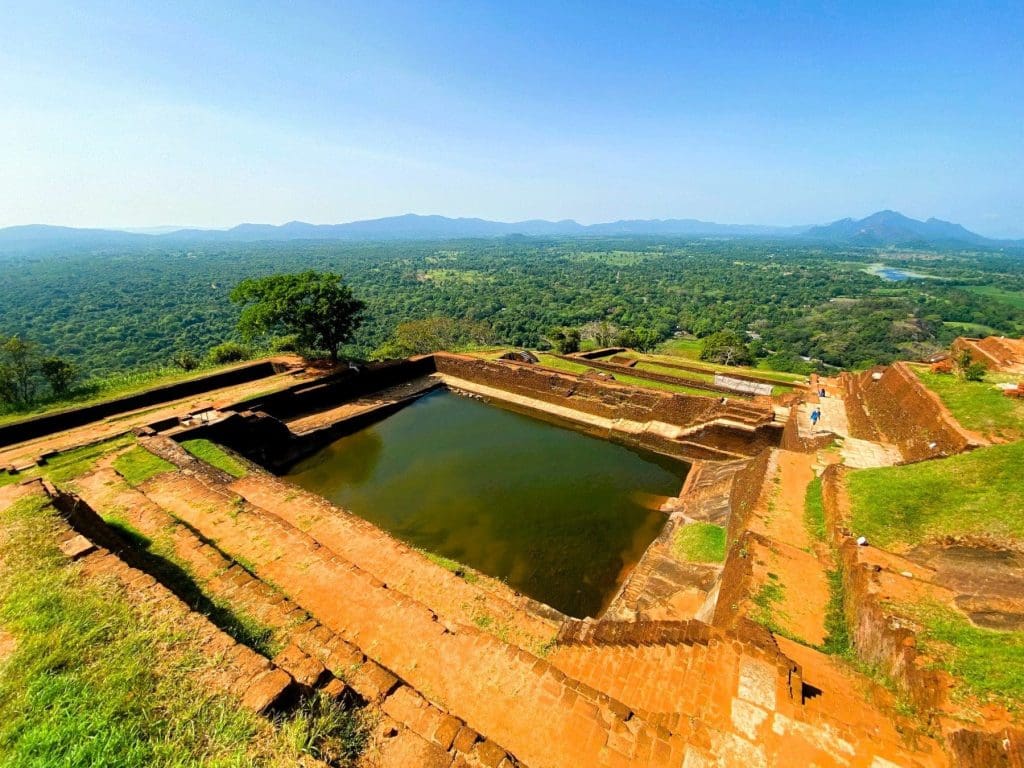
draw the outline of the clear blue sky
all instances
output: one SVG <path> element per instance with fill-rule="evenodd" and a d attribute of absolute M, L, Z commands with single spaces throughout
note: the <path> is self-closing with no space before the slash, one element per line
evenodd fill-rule
<path fill-rule="evenodd" d="M 294 219 L 325 223 L 412 212 L 501 219 L 574 218 L 587 223 L 622 218 L 694 217 L 729 223 L 817 223 L 891 207 L 912 216 L 948 218 L 986 234 L 1024 236 L 1024 3 L 601 3 L 296 2 L 52 3 L 45 0 L 4 8 L 0 25 L 0 224 L 53 223 L 81 226 L 232 225 L 244 221 L 278 223 Z"/>

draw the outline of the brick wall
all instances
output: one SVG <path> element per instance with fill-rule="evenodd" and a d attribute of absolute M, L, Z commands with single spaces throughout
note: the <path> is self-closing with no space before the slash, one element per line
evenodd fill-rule
<path fill-rule="evenodd" d="M 855 437 L 892 443 L 898 447 L 906 460 L 915 461 L 946 455 L 952 455 L 976 446 L 976 442 L 948 416 L 936 395 L 928 391 L 918 378 L 905 363 L 896 363 L 890 366 L 854 375 L 844 373 L 847 408 L 851 432 Z"/>

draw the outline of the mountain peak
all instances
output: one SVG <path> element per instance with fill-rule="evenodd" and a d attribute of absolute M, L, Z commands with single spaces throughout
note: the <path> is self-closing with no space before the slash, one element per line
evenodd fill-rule
<path fill-rule="evenodd" d="M 987 245 L 995 242 L 967 230 L 960 225 L 934 218 L 923 221 L 916 220 L 896 211 L 885 209 L 858 220 L 845 218 L 824 226 L 813 227 L 804 234 L 805 238 L 841 243 L 870 246 L 909 245 L 935 246 L 940 245 Z"/>

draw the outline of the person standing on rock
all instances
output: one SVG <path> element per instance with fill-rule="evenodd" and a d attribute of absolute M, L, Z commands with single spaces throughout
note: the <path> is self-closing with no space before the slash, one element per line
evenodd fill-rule
<path fill-rule="evenodd" d="M 821 417 L 821 413 L 820 408 L 816 408 L 811 412 L 810 416 L 812 427 L 816 427 L 818 422 Z"/>

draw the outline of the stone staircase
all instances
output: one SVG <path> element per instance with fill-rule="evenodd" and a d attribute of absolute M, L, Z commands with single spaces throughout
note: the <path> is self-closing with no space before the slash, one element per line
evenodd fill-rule
<path fill-rule="evenodd" d="M 764 649 L 762 639 L 744 641 L 697 621 L 669 622 L 597 622 L 588 620 L 568 622 L 550 659 L 566 673 L 619 700 L 651 722 L 672 731 L 690 717 L 721 725 L 722 719 L 741 733 L 758 733 L 761 740 L 768 740 L 760 726 L 769 718 L 783 757 L 777 765 L 861 765 L 878 767 L 944 765 L 947 760 L 937 744 L 915 724 L 896 714 L 890 694 L 876 687 L 871 698 L 864 695 L 865 687 L 873 687 L 863 678 L 839 666 L 823 654 L 782 638 L 783 649 Z M 789 686 L 767 685 L 771 668 L 783 679 L 788 675 Z M 754 765 L 766 765 L 754 752 L 748 754 Z M 763 713 L 768 702 L 775 715 Z M 708 765 L 733 765 L 726 761 Z"/>
<path fill-rule="evenodd" d="M 446 623 L 440 615 L 262 509 L 250 505 L 228 489 L 208 485 L 196 476 L 171 473 L 150 480 L 141 488 L 147 497 L 225 552 L 246 563 L 257 577 L 273 583 L 331 632 L 439 708 L 505 748 L 527 765 L 573 766 L 583 764 L 598 766 L 623 764 L 680 765 L 686 740 L 641 721 L 625 706 L 567 677 L 545 660 L 471 625 Z M 648 747 L 660 756 L 658 760 L 638 757 Z M 534 716 L 539 706 L 546 712 L 542 722 Z"/>
<path fill-rule="evenodd" d="M 106 526 L 88 507 L 42 480 L 28 485 L 32 492 L 48 497 L 61 514 L 57 529 L 58 544 L 63 553 L 80 565 L 82 576 L 87 579 L 112 578 L 123 588 L 128 601 L 134 605 L 145 605 L 147 611 L 160 614 L 163 620 L 174 624 L 200 643 L 203 656 L 222 658 L 216 667 L 203 673 L 201 682 L 216 690 L 236 695 L 244 707 L 264 713 L 287 706 L 297 692 L 294 679 L 288 671 L 230 636 L 202 614 L 195 611 L 169 588 L 144 570 L 130 563 L 117 551 L 119 543 L 117 534 Z"/>
<path fill-rule="evenodd" d="M 385 667 L 380 666 L 277 590 L 247 570 L 198 533 L 140 491 L 130 488 L 111 468 L 103 468 L 80 479 L 77 484 L 89 506 L 115 515 L 146 537 L 165 537 L 203 591 L 203 596 L 217 601 L 218 605 L 252 617 L 274 631 L 280 649 L 272 659 L 273 667 L 286 673 L 291 696 L 318 689 L 335 698 L 349 697 L 374 708 L 392 727 L 378 727 L 386 741 L 378 757 L 382 766 L 404 766 L 413 754 L 418 766 L 449 766 L 457 756 L 468 765 L 512 765 L 516 764 L 497 744 L 482 737 L 461 720 L 430 704 Z M 268 696 L 266 682 L 252 699 L 258 703 Z"/>

